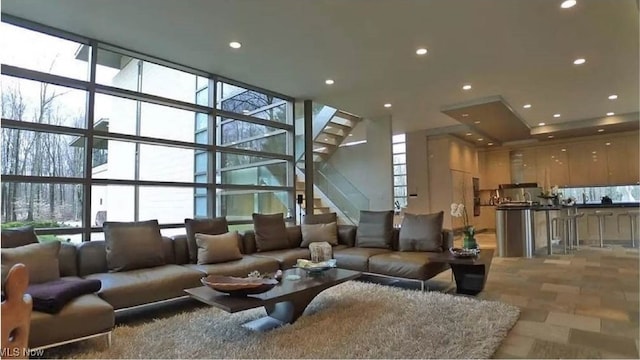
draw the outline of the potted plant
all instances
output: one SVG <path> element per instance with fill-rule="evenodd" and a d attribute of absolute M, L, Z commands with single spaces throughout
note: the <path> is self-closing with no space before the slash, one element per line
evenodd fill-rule
<path fill-rule="evenodd" d="M 466 208 L 463 203 L 451 203 L 451 215 L 454 217 L 462 218 L 463 222 L 463 248 L 468 249 L 475 249 L 478 247 L 475 238 L 475 228 L 470 224 Z"/>

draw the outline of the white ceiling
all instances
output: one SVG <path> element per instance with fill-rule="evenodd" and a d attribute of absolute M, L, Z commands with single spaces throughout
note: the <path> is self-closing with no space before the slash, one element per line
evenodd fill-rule
<path fill-rule="evenodd" d="M 549 124 L 601 117 L 607 112 L 630 113 L 639 111 L 639 14 L 636 0 L 579 0 L 575 7 L 565 10 L 560 8 L 561 0 L 196 0 L 121 0 L 99 1 L 73 0 L 2 0 L 2 12 L 14 15 L 252 84 L 298 98 L 312 99 L 364 117 L 392 116 L 394 132 L 450 126 L 459 123 L 439 111 L 447 106 L 499 94 L 531 128 L 542 122 Z M 415 49 L 424 46 L 430 51 L 425 57 L 416 56 Z M 578 57 L 586 58 L 587 64 L 575 67 L 571 62 Z M 234 50 L 228 46 L 229 41 L 241 41 L 242 49 Z M 464 83 L 472 83 L 472 91 L 461 91 Z M 333 86 L 324 85 L 327 78 L 336 80 Z M 609 94 L 619 94 L 616 101 L 606 99 Z M 394 105 L 389 109 L 382 107 L 387 101 Z M 552 118 L 553 113 L 562 113 L 561 119 Z M 534 106 L 530 109 L 521 108 L 526 102 Z"/>

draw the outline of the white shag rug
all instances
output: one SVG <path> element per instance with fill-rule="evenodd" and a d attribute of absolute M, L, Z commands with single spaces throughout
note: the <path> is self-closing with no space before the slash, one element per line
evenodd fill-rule
<path fill-rule="evenodd" d="M 245 322 L 265 316 L 263 308 L 231 314 L 214 308 L 201 308 L 139 325 L 120 325 L 114 330 L 112 347 L 98 346 L 95 342 L 87 341 L 49 351 L 45 356 L 72 358 L 333 358 L 490 358 L 519 317 L 519 308 L 507 304 L 433 292 L 423 292 L 354 281 L 350 281 L 326 290 L 313 300 L 302 317 L 296 323 L 263 333 L 254 332 L 241 326 Z"/>

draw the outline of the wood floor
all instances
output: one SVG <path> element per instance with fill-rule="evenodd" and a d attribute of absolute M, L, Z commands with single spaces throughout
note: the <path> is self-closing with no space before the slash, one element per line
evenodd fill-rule
<path fill-rule="evenodd" d="M 494 257 L 485 290 L 478 298 L 497 300 L 518 306 L 521 310 L 520 318 L 494 357 L 499 358 L 639 358 L 639 254 L 637 249 L 615 246 L 608 249 L 584 247 L 567 255 L 540 256 L 534 259 Z M 478 238 L 481 248 L 495 248 L 495 234 L 479 234 Z M 448 272 L 441 275 L 443 281 L 450 276 Z"/>

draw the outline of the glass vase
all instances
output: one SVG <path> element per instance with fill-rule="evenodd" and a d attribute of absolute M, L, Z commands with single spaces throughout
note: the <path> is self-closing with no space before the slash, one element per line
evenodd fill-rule
<path fill-rule="evenodd" d="M 468 249 L 476 249 L 477 247 L 477 243 L 475 239 L 474 234 L 464 232 L 463 243 L 463 248 Z"/>

